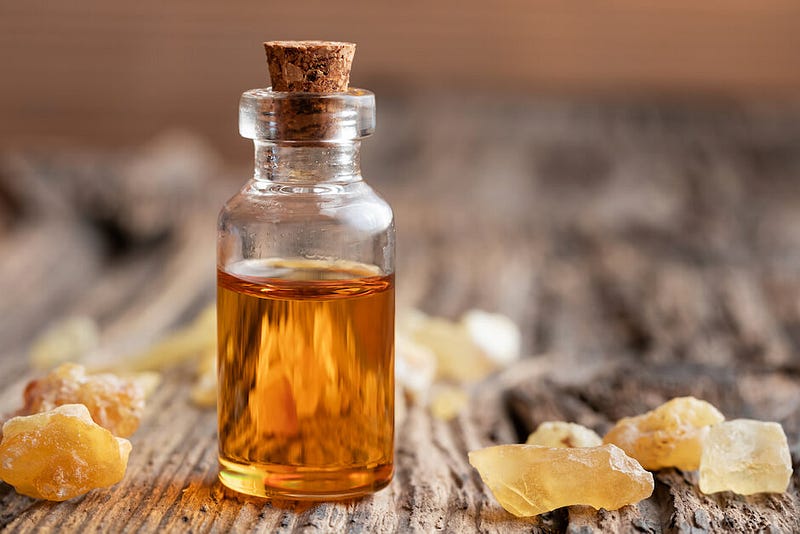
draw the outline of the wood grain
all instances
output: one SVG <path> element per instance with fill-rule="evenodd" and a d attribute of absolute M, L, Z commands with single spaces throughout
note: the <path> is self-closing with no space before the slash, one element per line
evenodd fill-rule
<path fill-rule="evenodd" d="M 163 531 L 222 532 L 743 532 L 800 530 L 800 417 L 800 180 L 800 118 L 790 110 L 692 109 L 622 105 L 610 107 L 527 101 L 514 104 L 467 97 L 385 102 L 379 134 L 364 147 L 364 172 L 396 208 L 399 233 L 398 302 L 453 317 L 473 306 L 508 313 L 523 327 L 527 359 L 473 387 L 470 406 L 452 422 L 435 421 L 421 407 L 409 406 L 398 423 L 395 479 L 388 489 L 358 501 L 316 504 L 265 501 L 233 495 L 217 483 L 215 413 L 194 407 L 188 399 L 193 370 L 189 365 L 171 370 L 149 404 L 142 428 L 132 437 L 133 449 L 126 479 L 114 487 L 58 504 L 31 500 L 0 484 L 0 528 L 12 532 Z M 52 320 L 67 314 L 88 313 L 100 321 L 108 355 L 137 349 L 184 322 L 213 298 L 213 247 L 215 210 L 249 173 L 219 167 L 209 150 L 171 138 L 131 151 L 106 152 L 58 150 L 3 154 L 0 158 L 0 236 L 3 325 L 0 329 L 0 411 L 12 409 L 30 376 L 25 351 L 32 336 Z M 796 468 L 790 492 L 781 496 L 699 495 L 692 473 L 659 471 L 652 498 L 615 512 L 572 507 L 527 520 L 515 519 L 501 509 L 465 458 L 469 450 L 496 443 L 518 442 L 543 419 L 570 419 L 604 432 L 613 420 L 649 409 L 671 396 L 694 394 L 717 404 L 727 416 L 781 421 L 788 435 Z M 151 213 L 113 205 L 161 196 L 182 201 L 179 217 L 174 202 L 154 202 Z M 130 168 L 132 160 L 148 169 L 172 169 L 147 182 Z M 90 194 L 77 194 L 100 176 L 107 185 Z"/>

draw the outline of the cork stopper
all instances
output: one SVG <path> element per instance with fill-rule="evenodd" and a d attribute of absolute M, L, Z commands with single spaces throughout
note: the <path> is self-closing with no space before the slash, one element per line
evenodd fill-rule
<path fill-rule="evenodd" d="M 356 45 L 353 43 L 325 41 L 269 41 L 264 43 L 273 91 L 284 92 L 327 93 L 343 93 L 348 91 L 350 72 Z"/>

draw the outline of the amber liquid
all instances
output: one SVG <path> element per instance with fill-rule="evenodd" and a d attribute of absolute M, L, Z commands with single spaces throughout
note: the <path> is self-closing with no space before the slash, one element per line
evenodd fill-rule
<path fill-rule="evenodd" d="M 231 489 L 252 495 L 296 499 L 325 499 L 348 498 L 376 491 L 389 483 L 393 472 L 394 384 L 394 275 L 382 276 L 373 268 L 361 264 L 304 260 L 260 260 L 241 262 L 218 272 L 218 401 L 220 481 Z"/>

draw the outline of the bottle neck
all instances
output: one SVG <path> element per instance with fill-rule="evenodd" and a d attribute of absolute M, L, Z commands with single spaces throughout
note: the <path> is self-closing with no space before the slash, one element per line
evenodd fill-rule
<path fill-rule="evenodd" d="M 360 141 L 314 143 L 304 142 L 288 142 L 255 140 L 255 180 L 282 183 L 343 183 L 361 180 L 360 163 Z"/>

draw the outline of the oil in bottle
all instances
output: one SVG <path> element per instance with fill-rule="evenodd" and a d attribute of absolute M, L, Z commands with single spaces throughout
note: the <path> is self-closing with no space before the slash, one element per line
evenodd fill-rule
<path fill-rule="evenodd" d="M 323 495 L 327 498 L 343 497 L 379 489 L 389 482 L 392 472 L 394 391 L 393 382 L 393 352 L 394 276 L 376 274 L 374 268 L 357 265 L 337 265 L 320 261 L 248 261 L 218 273 L 219 413 L 220 457 L 226 484 L 250 493 L 298 498 Z"/>

